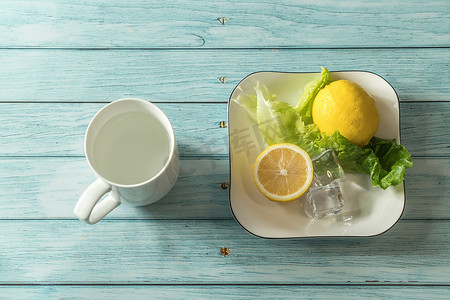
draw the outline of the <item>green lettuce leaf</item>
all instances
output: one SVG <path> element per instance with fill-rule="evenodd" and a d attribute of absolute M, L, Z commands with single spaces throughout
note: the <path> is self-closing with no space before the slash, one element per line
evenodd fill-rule
<path fill-rule="evenodd" d="M 315 98 L 318 92 L 325 86 L 332 82 L 330 75 L 330 71 L 322 66 L 321 70 L 321 74 L 319 78 L 310 82 L 306 85 L 300 98 L 298 102 L 294 108 L 300 116 L 302 116 L 303 121 L 307 124 L 312 123 L 312 106 Z"/>
<path fill-rule="evenodd" d="M 262 136 L 268 145 L 279 143 L 289 143 L 298 138 L 298 132 L 295 125 L 299 117 L 299 115 L 293 110 L 292 106 L 287 103 L 275 100 L 266 93 L 257 87 L 256 89 L 257 101 L 256 117 L 260 132 Z"/>
<path fill-rule="evenodd" d="M 311 157 L 317 156 L 326 149 L 318 147 L 317 148 L 316 143 L 321 137 L 320 132 L 315 124 L 311 124 L 305 125 L 301 117 L 296 121 L 296 126 L 298 133 L 298 137 L 291 143 L 295 144 L 306 151 Z"/>
<path fill-rule="evenodd" d="M 256 117 L 257 105 L 256 97 L 255 95 L 241 94 L 235 99 L 232 100 L 241 106 L 241 107 L 245 109 L 248 114 L 254 122 L 257 122 L 257 115 Z"/>
<path fill-rule="evenodd" d="M 361 147 L 351 142 L 343 136 L 337 131 L 331 135 L 325 136 L 316 142 L 316 147 L 328 149 L 332 147 L 338 155 L 338 159 L 345 172 L 352 173 L 365 173 L 369 174 L 373 186 L 379 186 L 383 189 L 399 184 L 404 180 L 406 169 L 412 166 L 412 161 L 410 155 L 404 146 L 396 144 L 395 140 L 390 140 L 373 137 L 367 146 Z"/>
<path fill-rule="evenodd" d="M 398 144 L 393 140 L 387 140 L 375 137 L 374 136 L 366 147 L 372 150 L 378 159 L 382 169 L 381 170 L 379 180 L 379 185 L 384 189 L 390 186 L 395 186 L 403 181 L 406 173 L 406 169 L 412 167 L 413 164 L 411 156 L 404 146 Z"/>

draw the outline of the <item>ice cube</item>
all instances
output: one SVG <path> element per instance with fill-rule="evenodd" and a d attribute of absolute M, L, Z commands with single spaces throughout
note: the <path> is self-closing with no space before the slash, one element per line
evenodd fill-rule
<path fill-rule="evenodd" d="M 343 170 L 339 163 L 336 155 L 333 149 L 328 149 L 319 155 L 313 158 L 312 160 L 314 172 L 314 180 L 315 184 L 324 186 L 329 184 L 338 179 L 343 177 L 345 175 Z"/>
<path fill-rule="evenodd" d="M 326 216 L 333 215 L 340 213 L 344 205 L 344 200 L 340 189 L 338 180 L 334 180 L 334 181 L 327 185 L 323 186 L 317 185 L 310 188 L 307 194 L 307 198 L 310 205 L 312 209 L 314 219 L 319 219 Z"/>

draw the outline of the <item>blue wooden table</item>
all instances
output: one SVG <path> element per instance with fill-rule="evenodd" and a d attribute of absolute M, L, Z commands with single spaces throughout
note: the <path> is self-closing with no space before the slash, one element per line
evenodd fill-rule
<path fill-rule="evenodd" d="M 0 1 L 0 298 L 24 299 L 73 297 L 90 299 L 209 298 L 350 298 L 370 297 L 434 299 L 450 297 L 450 89 L 449 81 L 450 45 L 450 2 L 446 0 L 426 1 L 271 1 L 146 1 L 28 0 L 30 1 Z M 402 142 L 412 155 L 414 164 L 406 175 L 406 208 L 400 221 L 388 232 L 378 237 L 369 238 L 268 240 L 254 237 L 241 228 L 230 212 L 228 191 L 229 165 L 227 129 L 219 125 L 227 119 L 227 101 L 235 85 L 249 73 L 262 70 L 302 72 L 317 72 L 321 66 L 334 70 L 367 70 L 379 74 L 391 83 L 399 94 Z M 83 155 L 83 138 L 89 119 L 106 103 L 124 97 L 138 97 L 154 102 L 166 113 L 173 124 L 182 159 L 180 176 L 173 190 L 160 202 L 142 209 L 122 205 L 97 225 L 88 226 L 73 215 L 74 204 L 87 185 L 95 179 Z"/>

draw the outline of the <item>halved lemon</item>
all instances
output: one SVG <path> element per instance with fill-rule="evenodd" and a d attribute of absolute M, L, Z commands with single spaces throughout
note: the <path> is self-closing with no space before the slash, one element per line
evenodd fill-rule
<path fill-rule="evenodd" d="M 254 164 L 253 173 L 254 180 L 256 185 L 263 195 L 272 201 L 285 202 L 294 200 L 300 197 L 307 191 L 311 184 L 313 177 L 313 168 L 311 160 L 307 152 L 294 144 L 285 143 L 281 144 L 274 144 L 263 151 L 257 158 Z"/>

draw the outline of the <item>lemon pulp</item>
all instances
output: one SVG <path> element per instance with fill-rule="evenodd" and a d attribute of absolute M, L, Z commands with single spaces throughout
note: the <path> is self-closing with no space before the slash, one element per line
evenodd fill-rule
<path fill-rule="evenodd" d="M 311 160 L 309 156 L 304 150 L 297 146 L 292 144 L 285 143 L 283 144 L 276 144 L 269 147 L 259 155 L 255 162 L 253 176 L 256 185 L 263 195 L 269 199 L 275 201 L 283 202 L 295 200 L 304 194 L 311 184 L 313 175 L 313 169 Z"/>

